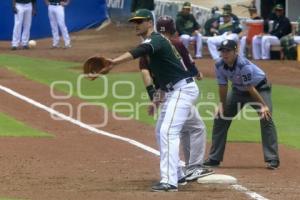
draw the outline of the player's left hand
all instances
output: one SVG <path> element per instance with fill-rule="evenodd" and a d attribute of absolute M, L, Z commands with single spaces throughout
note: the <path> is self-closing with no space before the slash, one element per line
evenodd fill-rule
<path fill-rule="evenodd" d="M 271 117 L 271 113 L 268 107 L 269 106 L 262 106 L 260 112 L 261 118 L 268 120 L 270 120 L 272 116 Z"/>
<path fill-rule="evenodd" d="M 157 111 L 159 107 L 160 103 L 159 101 L 155 101 L 151 102 L 151 103 L 148 107 L 148 115 L 150 116 L 154 116 L 154 115 Z"/>
<path fill-rule="evenodd" d="M 203 75 L 200 71 L 196 76 L 195 78 L 200 81 L 201 80 L 203 79 Z"/>

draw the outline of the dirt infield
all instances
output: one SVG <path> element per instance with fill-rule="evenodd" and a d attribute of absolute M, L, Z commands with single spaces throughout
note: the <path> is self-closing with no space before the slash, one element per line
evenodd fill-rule
<path fill-rule="evenodd" d="M 127 143 L 115 140 L 104 136 L 100 136 L 65 121 L 57 121 L 52 119 L 49 114 L 1 91 L 0 96 L 0 112 L 4 112 L 33 127 L 54 134 L 55 138 L 0 138 L 0 162 L 2 166 L 0 173 L 0 195 L 25 199 L 73 199 L 148 199 L 229 199 L 245 200 L 249 198 L 245 194 L 232 189 L 227 186 L 213 185 L 203 185 L 192 183 L 179 188 L 181 192 L 170 194 L 160 194 L 149 192 L 149 188 L 159 178 L 159 159 L 153 155 Z M 228 143 L 224 163 L 216 172 L 234 176 L 238 179 L 238 183 L 256 192 L 269 199 L 299 199 L 300 193 L 300 176 L 297 170 L 300 166 L 300 152 L 280 145 L 280 154 L 282 164 L 280 170 L 270 171 L 265 169 L 262 156 L 262 148 L 260 144 L 249 143 Z M 72 34 L 74 48 L 67 50 L 52 50 L 48 47 L 52 44 L 49 39 L 38 41 L 38 48 L 28 51 L 22 50 L 14 52 L 7 50 L 9 43 L 0 43 L 0 51 L 4 53 L 51 59 L 82 62 L 86 58 L 97 52 L 105 56 L 114 57 L 128 48 L 133 47 L 140 42 L 129 28 L 111 26 L 100 32 L 90 30 L 79 33 Z M 38 84 L 0 67 L 0 84 L 8 87 L 22 94 L 48 106 L 57 101 L 50 96 L 50 90 L 47 86 Z M 289 61 L 260 61 L 273 83 L 300 87 L 300 63 Z M 154 127 L 148 126 L 135 121 L 128 121 L 125 128 L 123 121 L 117 121 L 110 117 L 108 126 L 104 130 L 115 134 L 134 139 L 155 148 Z M 88 107 L 84 114 L 89 123 L 98 122 L 102 112 L 101 108 Z M 213 77 L 213 62 L 207 57 L 197 62 L 205 76 Z M 136 60 L 119 68 L 114 72 L 131 71 L 137 71 Z M 82 100 L 73 98 L 68 100 L 75 108 Z M 61 109 L 59 111 L 67 114 L 67 110 Z"/>

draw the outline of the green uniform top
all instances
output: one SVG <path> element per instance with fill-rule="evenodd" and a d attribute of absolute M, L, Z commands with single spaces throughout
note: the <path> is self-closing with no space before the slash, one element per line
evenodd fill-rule
<path fill-rule="evenodd" d="M 229 23 L 226 23 L 219 25 L 219 29 L 218 30 L 220 35 L 221 35 L 226 32 L 230 32 L 235 33 L 237 34 L 241 32 L 241 27 L 240 29 L 239 24 L 231 22 L 227 22 Z"/>
<path fill-rule="evenodd" d="M 195 18 L 192 14 L 187 15 L 183 15 L 182 12 L 180 12 L 177 14 L 176 21 L 176 30 L 178 31 L 179 35 L 185 34 L 190 35 L 196 30 L 197 30 L 201 27 L 200 26 L 197 22 Z"/>
<path fill-rule="evenodd" d="M 149 69 L 153 74 L 157 81 L 160 86 L 162 90 L 169 89 L 169 86 L 175 85 L 179 81 L 186 78 L 191 77 L 184 64 L 180 55 L 176 49 L 169 40 L 159 33 L 153 32 L 149 38 L 144 41 L 142 45 L 150 45 L 151 47 L 148 53 L 149 59 Z"/>
<path fill-rule="evenodd" d="M 16 0 L 16 3 L 23 3 L 21 4 L 32 3 L 30 2 L 34 3 L 37 1 L 35 0 Z"/>
<path fill-rule="evenodd" d="M 136 10 L 143 9 L 154 10 L 155 6 L 154 4 L 154 0 L 132 0 L 131 7 L 131 12 L 135 12 Z"/>

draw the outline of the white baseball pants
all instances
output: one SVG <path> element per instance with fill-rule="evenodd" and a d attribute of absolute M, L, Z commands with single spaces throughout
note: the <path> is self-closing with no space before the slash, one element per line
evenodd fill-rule
<path fill-rule="evenodd" d="M 214 60 L 218 60 L 220 58 L 220 54 L 218 50 L 218 48 L 224 40 L 228 39 L 230 40 L 234 40 L 238 43 L 239 38 L 238 35 L 239 34 L 225 32 L 221 35 L 217 36 L 209 37 L 207 41 L 208 48 L 211 55 Z"/>
<path fill-rule="evenodd" d="M 191 35 L 184 34 L 180 36 L 180 39 L 186 48 L 188 49 L 188 47 L 191 41 L 196 41 L 195 56 L 197 58 L 201 58 L 202 56 L 202 35 L 199 33 L 193 36 L 189 36 Z"/>
<path fill-rule="evenodd" d="M 160 165 L 161 183 L 167 183 L 172 185 L 177 186 L 178 182 L 178 176 L 184 172 L 178 172 L 179 166 L 179 153 L 180 133 L 184 125 L 187 120 L 193 106 L 198 96 L 199 92 L 198 88 L 195 82 L 185 83 L 184 85 L 185 79 L 174 85 L 174 89 L 176 85 L 180 85 L 180 87 L 170 92 L 166 92 L 165 101 L 161 106 L 160 115 L 156 127 L 156 136 L 158 144 L 160 151 Z"/>
<path fill-rule="evenodd" d="M 240 40 L 239 55 L 242 57 L 246 57 L 246 47 L 247 43 L 246 45 L 246 39 L 247 37 L 246 36 L 242 36 L 242 38 Z"/>
<path fill-rule="evenodd" d="M 275 36 L 269 35 L 261 36 L 255 35 L 252 40 L 252 55 L 255 60 L 261 59 L 265 60 L 270 59 L 270 51 L 271 45 L 278 45 L 280 44 L 280 40 Z"/>
<path fill-rule="evenodd" d="M 17 12 L 14 16 L 14 26 L 13 30 L 12 47 L 18 47 L 20 44 L 20 42 L 22 46 L 27 46 L 30 36 L 30 31 L 32 19 L 32 3 L 23 4 L 21 3 L 16 3 Z M 22 31 L 23 28 L 23 33 Z"/>
<path fill-rule="evenodd" d="M 53 46 L 59 46 L 59 39 L 60 41 L 59 33 L 59 28 L 61 33 L 66 47 L 70 46 L 70 39 L 69 34 L 67 28 L 65 24 L 65 18 L 64 7 L 60 5 L 49 5 L 48 8 L 48 14 L 50 22 L 53 38 Z"/>

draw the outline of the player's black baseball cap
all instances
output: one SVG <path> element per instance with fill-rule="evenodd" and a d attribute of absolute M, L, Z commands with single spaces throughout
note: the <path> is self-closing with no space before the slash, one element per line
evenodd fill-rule
<path fill-rule="evenodd" d="M 146 9 L 138 9 L 134 14 L 134 16 L 127 21 L 132 22 L 143 20 L 152 20 L 153 22 L 153 15 L 151 11 Z"/>
<path fill-rule="evenodd" d="M 274 8 L 276 10 L 283 10 L 285 8 L 281 5 L 283 4 L 276 4 Z"/>
<path fill-rule="evenodd" d="M 236 50 L 237 48 L 237 43 L 233 40 L 226 40 L 222 41 L 222 42 L 219 48 L 217 49 L 220 51 L 224 49 L 231 50 Z"/>
<path fill-rule="evenodd" d="M 191 3 L 189 2 L 184 2 L 183 7 L 181 8 L 191 9 Z"/>

